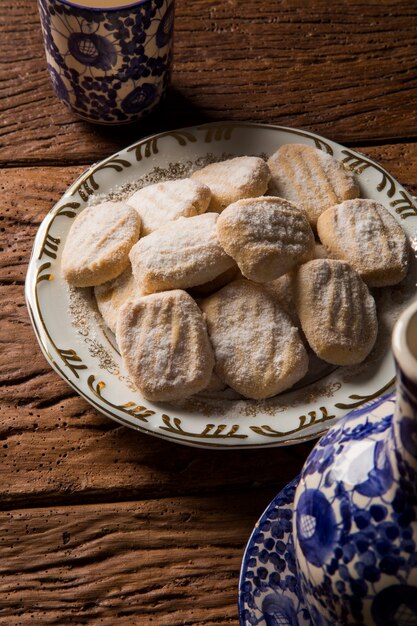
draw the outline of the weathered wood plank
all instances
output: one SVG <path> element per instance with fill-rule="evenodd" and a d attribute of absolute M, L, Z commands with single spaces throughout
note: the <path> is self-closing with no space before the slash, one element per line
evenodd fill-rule
<path fill-rule="evenodd" d="M 98 414 L 51 371 L 36 343 L 25 306 L 22 284 L 34 234 L 42 216 L 54 201 L 50 194 L 52 184 L 57 198 L 71 178 L 79 174 L 77 167 L 65 172 L 60 168 L 46 168 L 41 174 L 36 168 L 3 172 L 2 187 L 5 209 L 6 231 L 5 246 L 10 243 L 0 260 L 1 342 L 0 361 L 1 380 L 0 393 L 0 455 L 4 480 L 0 489 L 0 499 L 3 506 L 13 506 L 50 501 L 69 501 L 112 499 L 123 497 L 153 497 L 157 495 L 229 489 L 237 484 L 253 488 L 255 469 L 258 482 L 284 481 L 290 478 L 305 456 L 305 450 L 299 448 L 286 452 L 279 457 L 272 451 L 266 463 L 261 453 L 233 453 L 225 463 L 222 453 L 190 449 L 133 433 Z M 15 205 L 16 186 L 21 186 L 21 200 Z M 292 466 L 288 464 L 292 458 L 297 459 Z"/>
<path fill-rule="evenodd" d="M 0 503 L 3 508 L 45 503 L 109 501 L 122 498 L 151 498 L 171 495 L 229 491 L 236 488 L 246 488 L 250 493 L 258 485 L 282 484 L 292 478 L 300 469 L 310 447 L 306 445 L 267 451 L 221 451 L 201 450 L 177 445 L 128 430 L 101 416 L 73 392 L 48 368 L 42 356 L 38 358 L 32 336 L 28 332 L 24 337 L 33 350 L 29 373 L 21 377 L 19 382 L 1 388 L 0 459 L 3 479 L 0 488 Z"/>
<path fill-rule="evenodd" d="M 62 163 L 91 162 L 149 133 L 204 121 L 226 119 L 270 122 L 313 130 L 343 141 L 417 137 L 417 87 L 414 50 L 417 44 L 417 5 L 406 1 L 381 0 L 344 0 L 335 4 L 322 0 L 306 3 L 301 0 L 255 0 L 243 7 L 238 1 L 179 0 L 177 4 L 175 43 L 175 62 L 171 89 L 165 103 L 155 115 L 134 127 L 113 129 L 94 127 L 76 119 L 53 95 L 46 69 L 36 5 L 32 0 L 3 0 L 0 15 L 3 54 L 0 63 L 0 161 L 4 163 L 32 163 L 41 161 Z M 19 32 L 19 45 L 15 44 Z"/>
<path fill-rule="evenodd" d="M 29 503 L 110 499 L 125 497 L 152 497 L 158 495 L 230 489 L 234 486 L 253 488 L 255 475 L 257 483 L 285 482 L 301 466 L 307 447 L 288 449 L 277 455 L 274 450 L 266 456 L 259 452 L 231 452 L 226 461 L 223 453 L 190 449 L 133 433 L 98 414 L 51 371 L 37 345 L 24 303 L 23 282 L 33 237 L 41 218 L 73 178 L 79 174 L 80 168 L 25 168 L 3 171 L 1 184 L 3 201 L 4 251 L 0 256 L 1 341 L 0 362 L 1 379 L 0 394 L 0 454 L 3 476 L 0 497 L 3 506 L 17 506 Z"/>
<path fill-rule="evenodd" d="M 282 484 L 291 478 L 300 468 L 310 447 L 306 445 L 265 451 L 208 451 L 187 448 L 135 433 L 100 415 L 70 389 L 50 368 L 41 353 L 33 333 L 24 303 L 23 283 L 34 234 L 43 216 L 83 168 L 79 167 L 46 167 L 3 170 L 0 183 L 2 198 L 2 252 L 0 256 L 0 377 L 0 455 L 3 479 L 0 488 L 0 500 L 3 506 L 12 507 L 53 502 L 96 501 L 218 491 L 229 491 L 235 488 L 253 489 L 255 482 L 263 485 Z M 361 149 L 376 159 L 417 194 L 417 144 L 402 144 Z"/>
<path fill-rule="evenodd" d="M 20 510 L 0 514 L 0 623 L 12 626 L 31 624 L 78 625 L 82 624 L 160 626 L 212 626 L 220 624 L 237 624 L 237 599 L 238 575 L 244 546 L 257 519 L 275 493 L 275 488 L 237 495 L 166 499 L 98 505 Z"/>

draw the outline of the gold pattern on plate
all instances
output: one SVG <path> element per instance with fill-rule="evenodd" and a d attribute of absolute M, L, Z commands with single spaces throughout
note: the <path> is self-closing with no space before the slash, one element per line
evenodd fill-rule
<path fill-rule="evenodd" d="M 71 195 L 75 195 L 78 191 L 79 196 L 84 202 L 88 201 L 89 196 L 93 195 L 95 191 L 99 190 L 99 185 L 95 179 L 94 174 L 105 169 L 111 169 L 119 173 L 124 169 L 132 166 L 132 164 L 128 160 L 120 158 L 118 154 L 116 154 L 99 164 L 91 168 L 85 172 L 71 189 Z"/>
<path fill-rule="evenodd" d="M 381 388 L 371 394 L 363 396 L 355 394 L 349 396 L 350 400 L 351 399 L 355 401 L 351 403 L 336 403 L 335 407 L 342 409 L 352 409 L 357 407 L 363 404 L 368 401 L 372 400 L 382 395 L 386 391 L 387 391 L 394 385 L 396 378 L 394 377 Z"/>
<path fill-rule="evenodd" d="M 75 217 L 77 213 L 76 209 L 79 209 L 81 205 L 79 202 L 69 202 L 59 207 L 59 208 L 54 217 L 52 221 L 57 217 L 62 216 L 63 216 L 67 217 L 71 219 Z"/>
<path fill-rule="evenodd" d="M 356 154 L 354 154 L 347 150 L 342 150 L 342 154 L 345 154 L 346 156 L 342 161 L 348 168 L 358 175 L 362 174 L 367 168 L 371 167 L 371 163 L 367 162 L 364 158 L 361 157 Z"/>
<path fill-rule="evenodd" d="M 146 428 L 142 427 L 138 424 L 132 422 L 108 410 L 101 404 L 97 402 L 91 396 L 87 394 L 84 388 L 77 386 L 75 382 L 70 380 L 64 371 L 60 367 L 49 350 L 48 346 L 39 330 L 34 314 L 29 302 L 28 303 L 29 314 L 33 324 L 34 330 L 42 350 L 52 366 L 58 373 L 70 386 L 76 390 L 78 394 L 82 397 L 98 410 L 104 414 L 124 425 L 135 429 L 141 432 L 148 434 L 149 432 Z M 38 302 L 35 300 L 40 321 L 43 329 L 46 333 L 48 338 L 55 350 L 57 349 L 48 332 L 44 324 L 39 308 Z M 102 398 L 97 395 L 98 400 Z M 215 446 L 217 444 L 211 444 Z"/>
<path fill-rule="evenodd" d="M 361 155 L 354 154 L 348 150 L 342 150 L 342 154 L 346 155 L 342 162 L 358 175 L 362 174 L 366 168 L 371 167 L 382 175 L 381 181 L 376 188 L 379 193 L 385 190 L 388 198 L 393 198 L 397 191 L 396 185 L 394 180 L 389 173 L 385 171 L 382 167 L 369 160 L 365 157 Z M 401 218 L 405 219 L 409 217 L 417 217 L 417 209 L 411 197 L 403 191 L 399 191 L 398 194 L 400 197 L 390 201 L 390 205 Z"/>
<path fill-rule="evenodd" d="M 120 371 L 118 366 L 114 361 L 110 353 L 106 350 L 104 346 L 94 338 L 90 338 L 89 336 L 83 336 L 84 340 L 88 347 L 89 352 L 92 357 L 98 359 L 100 369 L 107 371 L 110 374 L 118 376 L 120 375 Z"/>
<path fill-rule="evenodd" d="M 93 193 L 99 189 L 99 185 L 95 180 L 92 174 L 89 175 L 79 183 L 76 189 L 73 193 L 79 192 L 78 193 L 81 199 L 85 202 L 87 202 L 89 197 L 95 194 Z"/>
<path fill-rule="evenodd" d="M 42 272 L 43 272 L 51 267 L 51 264 L 52 263 L 48 262 L 43 264 L 38 268 L 36 278 L 36 287 L 40 282 L 45 280 L 50 281 L 53 279 L 53 275 L 50 273 L 43 274 Z"/>
<path fill-rule="evenodd" d="M 163 413 L 162 418 L 165 426 L 159 426 L 160 429 L 173 433 L 184 436 L 184 435 L 195 438 L 216 438 L 225 439 L 229 438 L 244 439 L 248 436 L 244 434 L 236 434 L 239 429 L 239 425 L 235 424 L 231 426 L 229 430 L 225 430 L 229 427 L 225 424 L 216 425 L 214 424 L 207 424 L 202 432 L 198 433 L 187 431 L 182 428 L 180 418 L 171 418 L 167 415 Z"/>
<path fill-rule="evenodd" d="M 148 422 L 147 417 L 154 415 L 156 412 L 146 408 L 133 402 L 128 402 L 120 405 L 112 403 L 102 395 L 102 390 L 106 387 L 106 383 L 103 381 L 98 381 L 95 383 L 95 375 L 90 375 L 87 382 L 89 388 L 94 395 L 107 405 L 117 410 L 134 417 L 144 422 Z"/>
<path fill-rule="evenodd" d="M 213 141 L 230 140 L 232 135 L 233 131 L 237 126 L 229 123 L 225 124 L 212 124 L 199 126 L 197 129 L 205 132 L 204 141 L 206 143 L 210 143 Z"/>
<path fill-rule="evenodd" d="M 331 146 L 327 143 L 320 139 L 314 137 L 314 141 L 316 148 L 326 152 L 331 156 L 333 156 L 333 150 Z"/>
<path fill-rule="evenodd" d="M 52 266 L 50 262 L 41 264 L 37 270 L 34 287 L 37 321 L 29 307 L 36 334 L 45 353 L 53 366 L 81 395 L 106 414 L 120 422 L 147 433 L 150 429 L 132 421 L 131 417 L 147 424 L 148 417 L 157 413 L 133 402 L 116 405 L 102 395 L 106 385 L 102 380 L 96 381 L 94 374 L 88 377 L 88 390 L 84 385 L 69 379 L 66 373 L 58 365 L 49 350 L 49 343 L 78 380 L 78 369 L 88 369 L 73 349 L 63 350 L 58 348 L 52 339 L 44 321 L 38 300 L 37 288 L 40 282 L 52 280 L 53 275 L 46 271 Z M 158 153 L 158 141 L 164 137 L 170 137 L 182 147 L 195 142 L 200 133 L 204 133 L 200 139 L 207 143 L 231 139 L 234 130 L 248 128 L 281 131 L 290 135 L 303 137 L 328 154 L 333 154 L 332 145 L 308 132 L 277 126 L 232 122 L 203 125 L 197 128 L 166 132 L 143 140 L 127 148 L 124 154 L 133 152 L 138 162 Z M 324 434 L 335 415 L 330 415 L 324 406 L 300 416 L 298 427 L 286 432 L 276 430 L 268 426 L 248 426 L 252 430 L 264 439 L 256 443 L 241 443 L 239 447 L 269 447 L 310 440 Z M 189 432 L 183 428 L 181 419 L 162 414 L 151 424 L 153 432 L 165 431 L 164 437 L 175 440 L 186 439 L 203 439 L 206 447 L 227 447 L 226 439 L 247 439 L 248 435 L 239 432 L 241 424 L 214 424 L 198 425 L 199 432 Z M 386 171 L 372 161 L 348 150 L 343 150 L 345 165 L 360 175 L 369 168 L 380 173 L 381 179 L 375 190 L 386 194 L 394 211 L 404 219 L 417 216 L 417 210 L 411 198 L 403 191 L 397 191 L 396 183 Z M 77 192 L 85 204 L 100 186 L 94 177 L 97 172 L 108 168 L 120 173 L 133 165 L 117 153 L 104 161 L 91 167 L 78 178 L 66 195 L 74 196 Z M 74 201 L 61 206 L 50 217 L 43 243 L 38 245 L 39 260 L 44 254 L 54 260 L 61 240 L 49 232 L 56 217 L 63 215 L 69 218 L 75 217 L 82 204 Z M 336 403 L 335 407 L 342 409 L 351 409 L 379 396 L 393 384 L 391 380 L 386 386 L 369 396 L 350 395 L 351 404 Z M 178 177 L 181 163 L 169 163 L 170 173 L 169 177 L 163 168 L 156 167 L 154 171 L 165 178 Z M 320 432 L 302 434 L 305 429 L 323 424 Z M 194 165 L 203 166 L 199 161 L 206 159 L 202 156 Z M 221 158 L 232 158 L 235 154 L 227 154 Z M 217 161 L 219 157 L 213 157 L 209 160 Z M 44 333 L 39 332 L 37 323 Z"/>
<path fill-rule="evenodd" d="M 53 259 L 57 259 L 57 252 L 60 242 L 60 238 L 51 236 L 50 231 L 51 227 L 57 217 L 63 216 L 73 219 L 76 215 L 76 211 L 73 209 L 78 209 L 81 205 L 77 202 L 65 203 L 60 207 L 52 218 L 47 227 L 44 239 L 41 245 L 40 252 L 38 259 L 39 260 L 45 255 Z"/>
<path fill-rule="evenodd" d="M 417 210 L 411 198 L 404 192 L 400 190 L 399 194 L 400 198 L 390 202 L 390 205 L 394 208 L 396 213 L 400 215 L 403 220 L 409 217 L 417 217 Z"/>
<path fill-rule="evenodd" d="M 76 352 L 76 351 L 72 349 L 68 349 L 64 350 L 56 347 L 58 353 L 64 362 L 66 366 L 70 369 L 77 378 L 79 378 L 78 370 L 88 369 L 86 365 L 82 363 L 82 360 Z"/>
<path fill-rule="evenodd" d="M 47 232 L 44 239 L 38 259 L 40 260 L 44 254 L 52 259 L 56 259 L 57 255 L 56 253 L 60 242 L 60 238 L 54 237 Z"/>
<path fill-rule="evenodd" d="M 164 137 L 171 137 L 177 141 L 180 146 L 185 146 L 188 142 L 193 143 L 197 141 L 196 137 L 190 132 L 186 130 L 180 130 L 178 131 L 170 131 L 149 137 L 149 138 L 136 143 L 131 146 L 127 150 L 127 152 L 134 152 L 135 154 L 136 161 L 141 161 L 143 157 L 148 158 L 158 153 L 158 141 Z"/>
<path fill-rule="evenodd" d="M 250 426 L 250 429 L 257 434 L 269 437 L 282 437 L 299 432 L 314 425 L 320 424 L 335 418 L 337 416 L 329 414 L 326 407 L 320 407 L 321 416 L 318 418 L 316 410 L 311 411 L 306 415 L 301 415 L 299 418 L 299 424 L 297 428 L 289 431 L 278 431 L 267 425 L 259 426 Z"/>
<path fill-rule="evenodd" d="M 233 130 L 238 129 L 250 128 L 255 129 L 279 131 L 306 138 L 314 142 L 316 147 L 333 156 L 333 148 L 324 140 L 309 132 L 290 128 L 284 126 L 263 124 L 247 122 L 229 122 L 225 123 L 210 123 L 199 126 L 197 130 L 206 132 L 204 142 L 209 143 L 214 140 L 219 142 L 221 139 L 230 140 Z"/>

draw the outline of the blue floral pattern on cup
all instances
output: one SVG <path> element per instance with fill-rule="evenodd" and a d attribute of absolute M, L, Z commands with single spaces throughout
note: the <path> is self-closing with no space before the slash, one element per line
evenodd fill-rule
<path fill-rule="evenodd" d="M 129 122 L 139 119 L 158 104 L 166 88 L 169 79 L 172 56 L 172 37 L 174 17 L 174 0 L 145 0 L 126 8 L 97 11 L 74 6 L 59 0 L 38 0 L 48 68 L 54 89 L 58 97 L 80 116 L 90 121 L 109 124 Z"/>

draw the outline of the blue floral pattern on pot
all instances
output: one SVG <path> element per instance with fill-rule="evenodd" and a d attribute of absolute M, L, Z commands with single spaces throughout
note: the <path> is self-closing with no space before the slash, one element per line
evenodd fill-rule
<path fill-rule="evenodd" d="M 261 517 L 248 542 L 241 569 L 239 601 L 240 626 L 312 626 L 310 615 L 303 598 L 297 572 L 292 534 L 293 501 L 298 481 L 298 477 L 284 488 L 272 502 Z"/>
<path fill-rule="evenodd" d="M 399 372 L 396 393 L 376 400 L 352 412 L 320 440 L 310 455 L 302 471 L 295 498 L 293 531 L 299 583 L 314 626 L 351 626 L 355 625 L 402 626 L 417 626 L 417 472 L 417 418 L 416 399 Z"/>
<path fill-rule="evenodd" d="M 172 57 L 172 38 L 174 18 L 174 0 L 146 0 L 125 8 L 98 11 L 74 6 L 59 0 L 38 0 L 48 68 L 54 89 L 58 97 L 81 117 L 90 121 L 109 124 L 135 121 L 153 109 L 161 99 L 169 80 Z"/>

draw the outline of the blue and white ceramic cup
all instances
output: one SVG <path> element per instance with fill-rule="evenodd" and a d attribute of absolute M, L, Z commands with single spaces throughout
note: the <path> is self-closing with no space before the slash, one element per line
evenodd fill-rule
<path fill-rule="evenodd" d="M 117 124 L 135 121 L 151 111 L 160 101 L 169 80 L 172 52 L 174 13 L 174 0 L 140 0 L 129 4 L 129 0 L 38 0 L 48 68 L 54 89 L 58 97 L 79 116 L 89 121 L 104 124 Z"/>

